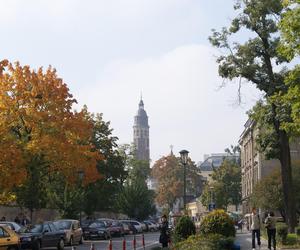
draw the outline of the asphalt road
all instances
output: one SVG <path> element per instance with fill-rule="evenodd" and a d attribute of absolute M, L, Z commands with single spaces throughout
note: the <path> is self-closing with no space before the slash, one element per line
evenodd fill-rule
<path fill-rule="evenodd" d="M 98 240 L 96 241 L 84 241 L 84 245 L 80 245 L 74 246 L 74 250 L 90 250 L 91 248 L 92 243 L 94 247 L 94 250 L 108 250 L 109 242 L 108 240 Z M 155 247 L 160 245 L 158 242 L 159 236 L 159 232 L 154 232 L 156 233 L 146 233 L 144 234 L 145 244 L 145 248 L 146 250 L 150 250 Z M 125 238 L 119 238 L 113 237 L 112 240 L 112 249 L 115 250 L 123 250 L 123 239 Z M 133 250 L 133 242 L 134 236 L 132 235 L 127 235 L 125 236 L 126 244 L 126 250 Z M 137 233 L 136 238 L 136 250 L 142 250 L 144 249 L 142 243 L 142 235 Z M 72 250 L 72 248 L 70 247 L 65 247 L 65 250 Z"/>

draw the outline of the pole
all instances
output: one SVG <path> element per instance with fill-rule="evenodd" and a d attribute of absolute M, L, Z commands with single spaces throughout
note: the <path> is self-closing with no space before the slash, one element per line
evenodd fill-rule
<path fill-rule="evenodd" d="M 184 202 L 184 212 L 186 212 L 186 164 L 184 164 L 184 198 L 183 196 Z"/>

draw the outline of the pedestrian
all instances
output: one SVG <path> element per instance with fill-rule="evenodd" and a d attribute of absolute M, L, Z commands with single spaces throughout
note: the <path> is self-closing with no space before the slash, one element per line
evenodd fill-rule
<path fill-rule="evenodd" d="M 251 222 L 252 240 L 252 249 L 255 250 L 255 236 L 257 239 L 257 243 L 260 249 L 261 244 L 260 237 L 260 218 L 259 214 L 257 212 L 255 207 L 253 207 L 252 210 L 251 218 Z"/>
<path fill-rule="evenodd" d="M 266 219 L 265 218 L 265 223 L 267 231 L 268 241 L 268 249 L 271 250 L 271 242 L 273 242 L 273 249 L 276 250 L 276 218 L 274 216 L 274 212 L 271 211 L 268 215 Z"/>
<path fill-rule="evenodd" d="M 6 217 L 4 216 L 2 216 L 1 221 L 6 221 Z"/>
<path fill-rule="evenodd" d="M 15 223 L 20 224 L 21 224 L 21 220 L 20 220 L 18 215 L 17 215 L 14 220 Z"/>
<path fill-rule="evenodd" d="M 164 214 L 161 218 L 160 233 L 159 241 L 162 245 L 162 248 L 167 248 L 168 246 L 169 239 L 168 224 L 167 216 L 165 215 Z"/>
<path fill-rule="evenodd" d="M 21 225 L 25 226 L 26 227 L 29 223 L 30 225 L 30 222 L 28 218 L 27 218 L 25 214 L 24 213 L 22 220 L 21 221 Z"/>
<path fill-rule="evenodd" d="M 242 218 L 241 220 L 239 220 L 237 224 L 238 228 L 238 230 L 239 228 L 242 234 L 244 221 Z"/>

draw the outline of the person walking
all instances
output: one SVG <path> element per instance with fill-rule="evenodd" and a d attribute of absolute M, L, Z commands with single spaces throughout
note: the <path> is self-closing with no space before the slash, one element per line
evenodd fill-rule
<path fill-rule="evenodd" d="M 271 242 L 273 242 L 273 249 L 276 250 L 276 218 L 274 216 L 274 212 L 271 211 L 268 215 L 266 219 L 265 218 L 265 223 L 267 231 L 268 241 L 268 249 L 271 250 Z"/>
<path fill-rule="evenodd" d="M 164 215 L 161 217 L 160 234 L 159 241 L 162 245 L 162 248 L 167 248 L 168 246 L 169 239 L 168 226 L 168 222 L 167 217 L 168 216 Z"/>
<path fill-rule="evenodd" d="M 255 207 L 253 207 L 252 210 L 251 218 L 251 222 L 252 240 L 252 249 L 254 250 L 256 249 L 255 242 L 255 236 L 257 239 L 257 243 L 260 249 L 261 244 L 260 237 L 260 218 L 258 213 L 257 212 Z"/>

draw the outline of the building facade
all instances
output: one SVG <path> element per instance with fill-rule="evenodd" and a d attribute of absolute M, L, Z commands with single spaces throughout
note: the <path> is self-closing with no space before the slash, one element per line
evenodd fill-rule
<path fill-rule="evenodd" d="M 135 150 L 135 155 L 136 159 L 141 160 L 148 161 L 150 165 L 150 157 L 149 136 L 149 130 L 148 117 L 146 112 L 144 108 L 144 104 L 142 99 L 141 99 L 139 104 L 139 108 L 138 109 L 137 114 L 134 118 L 133 135 Z"/>
<path fill-rule="evenodd" d="M 257 182 L 263 178 L 269 175 L 276 169 L 280 169 L 280 162 L 276 159 L 266 160 L 263 154 L 258 151 L 256 141 L 259 131 L 256 126 L 255 122 L 249 119 L 244 126 L 244 130 L 240 137 L 239 142 L 241 149 L 241 161 L 242 183 L 242 209 L 244 214 L 249 213 L 251 210 L 250 197 Z M 290 148 L 292 164 L 294 164 L 300 160 L 300 147 L 299 140 L 296 140 L 290 143 Z"/>
<path fill-rule="evenodd" d="M 238 162 L 240 159 L 240 155 L 238 154 L 218 153 L 214 153 L 210 155 L 204 155 L 204 161 L 197 164 L 197 167 L 200 169 L 201 173 L 201 174 L 206 182 L 206 183 L 210 183 L 212 181 L 212 177 L 211 177 L 214 170 L 214 169 L 218 169 L 222 164 L 224 160 L 226 160 Z"/>

